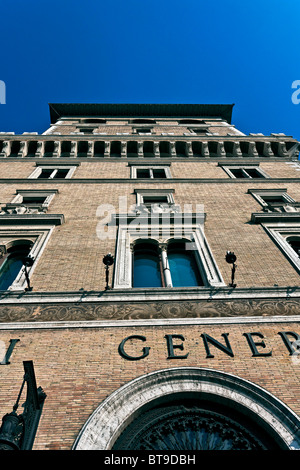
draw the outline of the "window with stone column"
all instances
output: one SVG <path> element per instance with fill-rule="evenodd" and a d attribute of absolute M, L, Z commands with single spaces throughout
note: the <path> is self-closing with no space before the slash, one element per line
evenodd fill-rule
<path fill-rule="evenodd" d="M 136 226 L 133 220 L 127 220 L 128 224 L 120 222 L 117 228 L 117 239 L 113 287 L 117 289 L 140 288 L 167 288 L 223 286 L 225 285 L 204 233 L 204 228 L 192 215 L 190 224 L 180 223 L 177 218 L 175 225 L 172 217 L 167 225 L 159 216 L 152 224 L 148 218 L 138 217 Z"/>

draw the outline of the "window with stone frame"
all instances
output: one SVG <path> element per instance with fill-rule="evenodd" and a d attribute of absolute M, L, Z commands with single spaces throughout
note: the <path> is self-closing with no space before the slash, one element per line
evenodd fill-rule
<path fill-rule="evenodd" d="M 288 212 L 299 212 L 300 204 L 293 199 L 287 192 L 285 188 L 283 189 L 279 188 L 273 189 L 249 189 L 248 193 L 252 195 L 257 201 L 261 205 L 264 212 L 281 212 L 279 213 Z"/>
<path fill-rule="evenodd" d="M 199 224 L 199 220 L 192 213 L 188 223 L 180 222 L 177 216 L 167 222 L 158 216 L 154 221 L 142 215 L 136 218 L 126 218 L 126 223 L 120 216 L 120 223 L 117 223 L 117 239 L 113 286 L 115 289 L 139 287 L 147 288 L 164 287 L 198 287 L 221 286 L 225 285 L 204 234 L 203 225 Z"/>
<path fill-rule="evenodd" d="M 177 212 L 180 210 L 179 206 L 175 204 L 174 195 L 174 189 L 146 189 L 135 189 L 134 191 L 136 195 L 136 204 L 134 210 L 137 214 L 140 213 L 154 213 L 171 212 L 169 213 Z"/>
<path fill-rule="evenodd" d="M 232 178 L 250 178 L 248 179 L 257 178 L 268 178 L 268 175 L 257 165 L 221 165 L 225 172 Z"/>
<path fill-rule="evenodd" d="M 52 165 L 37 165 L 37 168 L 33 171 L 29 177 L 31 179 L 67 179 L 71 178 L 76 168 L 76 165 L 56 165 L 50 164 Z"/>
<path fill-rule="evenodd" d="M 278 247 L 285 255 L 300 275 L 300 221 L 295 223 L 290 222 L 286 223 L 277 222 L 279 223 L 266 223 L 262 224 L 262 225 L 271 238 Z"/>
<path fill-rule="evenodd" d="M 52 227 L 22 227 L 8 226 L 0 230 L 0 291 L 24 291 L 28 286 L 24 265 L 25 258 L 28 257 L 32 259 L 32 264 L 26 268 L 29 280 L 35 268 L 39 257 L 43 251 L 50 236 L 52 231 Z"/>
<path fill-rule="evenodd" d="M 51 202 L 58 190 L 48 189 L 50 190 L 17 190 L 17 194 L 14 198 L 11 203 L 7 203 L 6 205 L 1 207 L 1 214 L 8 213 L 6 214 L 42 213 L 46 212 Z"/>
<path fill-rule="evenodd" d="M 134 165 L 136 166 L 131 166 L 131 177 L 135 179 L 163 179 L 170 178 L 171 176 L 170 170 L 169 166 L 163 165 L 148 166 L 144 165 Z"/>

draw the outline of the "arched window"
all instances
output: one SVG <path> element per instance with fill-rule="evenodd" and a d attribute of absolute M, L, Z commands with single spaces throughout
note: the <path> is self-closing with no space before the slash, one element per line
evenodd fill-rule
<path fill-rule="evenodd" d="M 204 286 L 194 254 L 194 251 L 186 249 L 186 244 L 184 240 L 177 242 L 170 242 L 167 249 L 167 255 L 165 251 L 160 254 L 160 247 L 150 242 L 145 242 L 136 244 L 134 249 L 133 264 L 133 287 L 163 287 L 167 286 L 174 287 L 183 287 Z"/>
<path fill-rule="evenodd" d="M 134 248 L 133 263 L 133 287 L 162 287 L 163 285 L 162 281 L 160 261 L 158 252 L 157 248 L 154 244 L 145 242 L 147 243 L 142 243 L 136 244 Z"/>
<path fill-rule="evenodd" d="M 193 250 L 186 249 L 185 242 L 181 241 L 168 244 L 168 249 L 167 254 L 170 271 L 172 282 L 173 287 L 182 287 L 203 286 L 204 284 L 200 274 L 194 254 Z"/>
<path fill-rule="evenodd" d="M 253 383 L 234 375 L 211 369 L 188 367 L 172 367 L 140 376 L 116 390 L 104 400 L 89 418 L 76 440 L 73 449 L 78 450 L 178 450 L 218 450 L 222 449 L 235 450 L 283 450 L 300 448 L 299 426 L 300 422 L 299 418 L 290 408 L 267 391 Z"/>
<path fill-rule="evenodd" d="M 32 242 L 26 241 L 16 241 L 13 246 L 7 249 L 7 253 L 3 256 L 1 260 L 0 271 L 0 290 L 7 290 L 12 284 L 14 282 L 23 266 L 23 261 L 26 256 L 28 256 L 32 246 Z"/>

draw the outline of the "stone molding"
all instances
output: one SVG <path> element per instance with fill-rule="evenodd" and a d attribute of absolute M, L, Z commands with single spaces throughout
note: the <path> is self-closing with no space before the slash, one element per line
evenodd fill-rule
<path fill-rule="evenodd" d="M 87 421 L 80 432 L 73 446 L 73 450 L 110 450 L 118 437 L 128 424 L 139 415 L 142 409 L 152 403 L 154 406 L 162 400 L 172 399 L 172 395 L 181 393 L 185 394 L 190 392 L 199 394 L 199 396 L 216 396 L 219 402 L 234 402 L 234 407 L 239 406 L 246 415 L 255 415 L 258 421 L 271 430 L 276 435 L 286 449 L 300 449 L 299 425 L 300 421 L 296 414 L 281 401 L 258 385 L 228 373 L 204 368 L 183 367 L 178 368 L 159 370 L 142 376 L 135 379 L 118 389 L 106 398 L 94 412 Z"/>
<path fill-rule="evenodd" d="M 252 318 L 259 318 L 293 317 L 300 314 L 300 299 L 295 297 L 290 299 L 248 299 L 201 301 L 177 301 L 104 302 L 65 302 L 4 304 L 0 305 L 0 323 L 21 322 L 65 322 L 72 321 L 76 322 L 89 321 L 106 321 L 167 320 L 213 319 L 217 322 L 221 318 L 235 319 Z"/>

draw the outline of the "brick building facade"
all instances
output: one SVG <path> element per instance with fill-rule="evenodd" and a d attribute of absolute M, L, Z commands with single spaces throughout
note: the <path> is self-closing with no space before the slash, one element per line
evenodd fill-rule
<path fill-rule="evenodd" d="M 5 133 L 0 134 L 0 237 L 1 259 L 0 282 L 0 337 L 2 350 L 0 404 L 2 416 L 12 411 L 22 385 L 24 361 L 32 361 L 37 384 L 46 393 L 33 445 L 34 450 L 103 449 L 193 449 L 210 448 L 257 449 L 291 449 L 300 447 L 299 322 L 300 224 L 299 143 L 285 134 L 243 134 L 232 122 L 232 105 L 126 105 L 50 104 L 51 125 L 43 134 L 27 133 L 20 135 Z M 103 259 L 110 252 L 114 262 L 109 268 L 108 287 Z M 236 262 L 225 257 L 228 252 L 236 254 Z M 32 258 L 25 270 L 23 261 Z"/>

